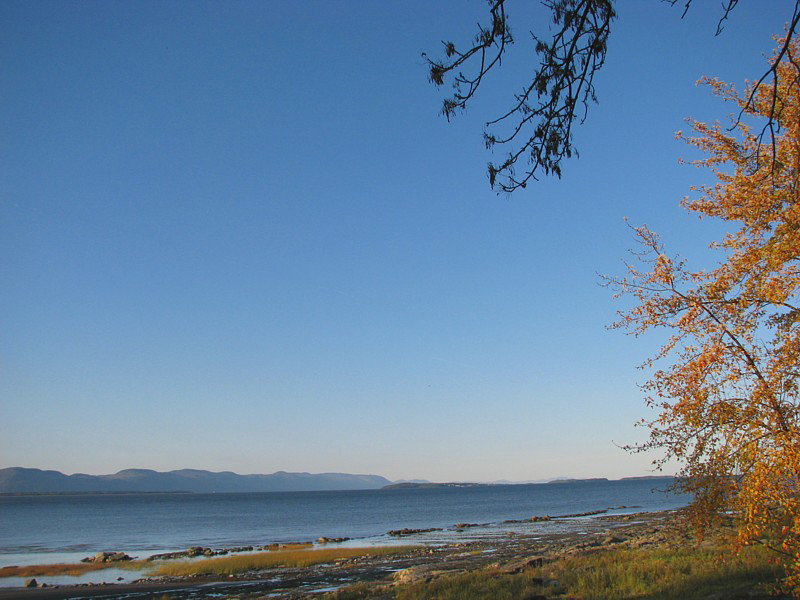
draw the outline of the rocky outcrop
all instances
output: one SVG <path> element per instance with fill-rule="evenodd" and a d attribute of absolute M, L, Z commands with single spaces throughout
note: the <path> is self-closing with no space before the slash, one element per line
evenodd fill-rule
<path fill-rule="evenodd" d="M 398 537 L 412 535 L 422 533 L 426 533 L 436 531 L 441 531 L 441 528 L 437 528 L 417 529 L 406 528 L 402 529 L 396 530 L 391 530 L 387 532 L 388 535 Z"/>
<path fill-rule="evenodd" d="M 232 553 L 237 553 L 257 551 L 274 551 L 286 548 L 286 544 L 273 543 L 261 546 L 240 546 L 217 549 L 213 549 L 208 547 L 196 546 L 191 547 L 186 550 L 165 553 L 155 554 L 145 559 L 149 561 L 170 560 L 184 558 L 193 558 L 202 556 L 209 557 L 226 555 Z M 309 547 L 313 545 L 309 542 L 287 545 L 292 548 L 301 547 Z M 331 541 L 344 541 L 350 538 L 319 538 Z"/>
<path fill-rule="evenodd" d="M 529 568 L 541 567 L 545 561 L 545 557 L 538 555 L 526 557 L 521 559 L 508 563 L 500 568 L 500 572 L 507 574 L 513 574 L 520 573 Z"/>
<path fill-rule="evenodd" d="M 618 544 L 624 542 L 625 538 L 613 535 L 607 535 L 603 540 L 603 545 L 609 545 Z"/>
<path fill-rule="evenodd" d="M 452 574 L 458 572 L 457 570 L 442 570 L 431 565 L 418 565 L 396 571 L 392 576 L 394 583 L 400 585 L 405 585 L 419 583 L 426 583 L 443 574 Z"/>
<path fill-rule="evenodd" d="M 525 519 L 510 519 L 501 522 L 505 524 L 513 524 L 535 522 L 545 522 L 557 519 L 565 519 L 599 515 L 607 513 L 609 509 L 602 509 L 600 510 L 589 511 L 585 512 L 552 516 L 548 515 L 539 516 L 535 516 Z"/>
<path fill-rule="evenodd" d="M 120 562 L 133 560 L 133 558 L 123 552 L 99 552 L 93 556 L 82 559 L 81 562 L 88 563 L 99 563 Z"/>
<path fill-rule="evenodd" d="M 151 556 L 146 559 L 147 561 L 166 560 L 176 559 L 181 558 L 185 558 L 188 556 L 186 551 L 176 551 L 167 553 L 155 554 Z"/>
<path fill-rule="evenodd" d="M 607 513 L 609 509 L 600 509 L 602 510 L 586 511 L 588 512 L 569 514 L 562 515 L 551 517 L 557 519 L 572 518 L 590 516 L 598 515 Z"/>
<path fill-rule="evenodd" d="M 457 523 L 454 525 L 454 529 L 458 530 L 462 530 L 468 528 L 479 527 L 487 525 L 488 524 L 468 523 Z"/>

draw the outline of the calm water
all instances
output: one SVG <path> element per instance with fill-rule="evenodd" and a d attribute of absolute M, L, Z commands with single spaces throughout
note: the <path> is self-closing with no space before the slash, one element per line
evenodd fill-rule
<path fill-rule="evenodd" d="M 637 509 L 619 509 L 610 512 L 657 511 L 686 505 L 688 498 L 665 492 L 665 480 L 629 480 L 623 481 L 448 488 L 320 492 L 223 494 L 152 494 L 0 497 L 0 566 L 76 559 L 104 550 L 123 551 L 136 556 L 186 548 L 192 545 L 219 547 L 313 540 L 321 536 L 354 538 L 353 544 L 386 544 L 394 540 L 385 534 L 389 529 L 439 527 L 452 530 L 438 535 L 453 535 L 452 526 L 459 522 L 499 524 L 502 520 L 527 518 L 531 516 L 571 514 L 626 505 Z M 565 526 L 553 523 L 538 525 L 544 528 Z M 569 526 L 580 528 L 580 519 Z"/>

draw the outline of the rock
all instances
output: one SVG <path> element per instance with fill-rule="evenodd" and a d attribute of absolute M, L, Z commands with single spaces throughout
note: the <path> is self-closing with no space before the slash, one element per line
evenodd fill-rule
<path fill-rule="evenodd" d="M 398 537 L 422 533 L 426 533 L 436 531 L 441 531 L 441 528 L 414 529 L 407 528 L 397 530 L 391 530 L 386 533 L 389 535 Z"/>
<path fill-rule="evenodd" d="M 530 518 L 531 523 L 532 522 L 543 522 L 550 521 L 551 517 L 547 515 L 543 516 L 534 516 Z"/>
<path fill-rule="evenodd" d="M 272 543 L 272 544 L 262 546 L 262 550 L 269 551 L 276 551 L 280 548 L 280 544 L 276 543 Z"/>
<path fill-rule="evenodd" d="M 185 551 L 178 551 L 176 552 L 165 553 L 159 554 L 155 554 L 147 558 L 147 561 L 164 560 L 168 560 L 187 557 L 188 553 Z"/>
<path fill-rule="evenodd" d="M 455 530 L 456 529 L 462 529 L 481 526 L 479 524 L 475 523 L 458 523 L 454 525 Z"/>
<path fill-rule="evenodd" d="M 349 537 L 337 537 L 333 538 L 323 537 L 318 538 L 317 543 L 321 544 L 336 543 L 341 543 L 349 540 Z"/>
<path fill-rule="evenodd" d="M 617 544 L 625 541 L 624 538 L 618 537 L 619 536 L 607 535 L 603 540 L 603 545 L 608 545 Z"/>
<path fill-rule="evenodd" d="M 25 580 L 24 585 L 25 588 L 34 588 L 38 587 L 37 579 L 33 578 L 35 579 Z"/>
<path fill-rule="evenodd" d="M 197 546 L 196 547 L 192 547 L 188 548 L 186 552 L 186 556 L 190 557 L 194 557 L 202 555 L 206 549 L 207 548 Z"/>
<path fill-rule="evenodd" d="M 530 556 L 507 564 L 499 569 L 502 573 L 511 574 L 517 574 L 529 568 L 540 567 L 544 564 L 544 557 L 540 556 Z"/>
<path fill-rule="evenodd" d="M 416 565 L 396 572 L 391 576 L 396 584 L 405 585 L 419 583 L 428 583 L 435 577 L 443 573 L 442 571 L 434 569 L 431 565 Z"/>
<path fill-rule="evenodd" d="M 568 518 L 572 518 L 597 515 L 607 513 L 609 509 L 600 509 L 602 510 L 587 511 L 587 512 L 559 515 L 553 518 L 561 519 Z"/>
<path fill-rule="evenodd" d="M 134 560 L 133 558 L 123 552 L 100 552 L 92 557 L 88 557 L 81 560 L 81 562 L 90 563 L 98 563 L 117 562 Z"/>

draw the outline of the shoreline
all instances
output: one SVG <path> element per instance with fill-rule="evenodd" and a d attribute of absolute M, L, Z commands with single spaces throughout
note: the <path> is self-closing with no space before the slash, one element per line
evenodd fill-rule
<path fill-rule="evenodd" d="M 365 535 L 338 533 L 331 535 L 324 531 L 321 535 L 286 536 L 267 542 L 242 541 L 231 538 L 222 545 L 192 540 L 185 545 L 156 545 L 148 547 L 119 545 L 96 546 L 54 548 L 43 548 L 36 551 L 23 551 L 0 554 L 0 569 L 13 564 L 21 566 L 74 562 L 79 562 L 88 556 L 103 552 L 122 552 L 146 561 L 150 556 L 164 554 L 179 554 L 193 547 L 201 547 L 222 554 L 240 551 L 242 546 L 249 546 L 251 550 L 273 549 L 278 545 L 333 543 L 341 542 L 350 547 L 361 546 L 392 546 L 402 542 L 410 534 L 423 534 L 414 539 L 426 544 L 445 544 L 455 538 L 468 539 L 504 534 L 509 531 L 516 532 L 517 527 L 537 523 L 540 527 L 556 529 L 579 529 L 588 518 L 600 515 L 624 515 L 633 512 L 653 512 L 653 510 L 637 505 L 618 505 L 576 513 L 560 514 L 546 514 L 520 518 L 502 518 L 484 522 L 476 522 L 454 519 L 446 523 L 441 522 L 408 524 L 400 522 L 390 529 Z M 684 505 L 656 508 L 655 511 L 680 509 Z"/>
<path fill-rule="evenodd" d="M 465 521 L 436 526 L 403 527 L 368 536 L 320 536 L 285 540 L 263 544 L 233 544 L 222 546 L 208 546 L 197 542 L 185 547 L 167 547 L 157 546 L 145 549 L 136 549 L 123 546 L 80 550 L 70 549 L 56 549 L 37 552 L 14 552 L 0 555 L 0 588 L 4 579 L 15 575 L 2 574 L 4 570 L 16 567 L 26 567 L 84 563 L 91 562 L 94 555 L 120 553 L 138 561 L 150 561 L 160 559 L 176 559 L 220 556 L 246 552 L 258 552 L 275 550 L 280 547 L 304 545 L 315 547 L 369 548 L 407 545 L 407 541 L 429 546 L 444 545 L 451 543 L 481 541 L 501 536 L 531 533 L 528 526 L 535 523 L 540 534 L 565 533 L 581 533 L 591 519 L 600 516 L 624 516 L 636 510 L 645 513 L 654 512 L 639 506 L 620 505 L 577 513 L 550 515 L 535 515 L 527 518 L 505 519 L 479 523 Z M 111 570 L 125 562 L 111 563 L 106 570 Z"/>
<path fill-rule="evenodd" d="M 196 545 L 216 551 L 237 546 L 260 547 L 349 537 L 345 547 L 404 545 L 408 537 L 389 535 L 389 531 L 430 529 L 435 530 L 414 537 L 413 543 L 443 545 L 459 541 L 476 541 L 508 533 L 526 533 L 531 515 L 543 515 L 539 528 L 548 534 L 556 530 L 584 528 L 584 521 L 562 521 L 552 516 L 547 523 L 543 517 L 609 508 L 609 513 L 620 513 L 619 505 L 640 506 L 639 511 L 667 510 L 687 505 L 689 498 L 668 492 L 662 485 L 647 481 L 594 481 L 567 482 L 554 485 L 517 485 L 495 484 L 460 488 L 381 490 L 352 490 L 343 492 L 223 494 L 162 494 L 58 496 L 1 499 L 4 554 L 0 554 L 0 566 L 52 563 L 76 563 L 99 552 L 124 552 L 132 557 L 145 558 L 150 555 L 184 551 Z M 81 578 L 79 582 L 101 582 L 105 579 Z M 119 572 L 123 580 L 130 580 L 130 572 Z"/>
<path fill-rule="evenodd" d="M 31 588 L 0 588 L 0 599 L 25 598 L 57 599 L 75 597 L 118 597 L 128 595 L 147 597 L 169 594 L 171 598 L 198 598 L 219 595 L 282 594 L 277 597 L 305 598 L 358 582 L 394 581 L 413 582 L 434 572 L 441 574 L 483 568 L 495 564 L 514 573 L 515 563 L 533 554 L 539 557 L 553 557 L 623 543 L 636 547 L 664 540 L 668 529 L 673 530 L 678 510 L 621 514 L 602 514 L 580 519 L 581 529 L 559 530 L 544 526 L 560 522 L 557 516 L 543 522 L 535 518 L 516 525 L 518 532 L 507 532 L 496 529 L 492 535 L 477 539 L 452 539 L 451 543 L 441 545 L 423 544 L 413 550 L 388 556 L 361 556 L 308 567 L 277 567 L 223 577 L 193 576 L 158 578 L 142 578 L 127 583 L 65 585 Z M 404 544 L 420 544 L 423 534 L 411 533 L 403 537 Z M 481 526 L 460 529 L 468 537 L 468 533 Z M 38 583 L 46 582 L 48 578 L 42 577 Z M 575 516 L 563 520 L 577 521 Z M 339 543 L 328 547 L 342 547 Z"/>

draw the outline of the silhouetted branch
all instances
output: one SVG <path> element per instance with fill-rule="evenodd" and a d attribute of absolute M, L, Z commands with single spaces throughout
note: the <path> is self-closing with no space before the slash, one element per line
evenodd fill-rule
<path fill-rule="evenodd" d="M 442 85 L 447 74 L 459 68 L 476 55 L 480 55 L 480 64 L 477 74 L 472 77 L 464 76 L 462 72 L 457 73 L 453 86 L 455 90 L 453 97 L 444 100 L 442 114 L 449 120 L 457 109 L 465 109 L 468 101 L 476 92 L 485 75 L 500 61 L 507 45 L 513 44 L 513 39 L 507 24 L 504 8 L 504 0 L 489 0 L 491 20 L 491 24 L 488 28 L 478 25 L 479 31 L 473 40 L 474 45 L 464 52 L 459 51 L 452 42 L 442 42 L 447 60 L 436 62 L 423 53 L 429 68 L 429 80 L 438 86 Z M 495 47 L 493 55 L 487 63 L 487 53 Z"/>
<path fill-rule="evenodd" d="M 512 148 L 503 162 L 488 164 L 488 175 L 491 186 L 503 192 L 513 192 L 541 173 L 561 176 L 561 160 L 578 154 L 573 144 L 573 123 L 585 121 L 590 102 L 597 102 L 593 78 L 604 64 L 611 21 L 615 18 L 614 0 L 543 0 L 542 4 L 550 10 L 556 31 L 548 42 L 531 32 L 539 62 L 532 79 L 515 97 L 509 109 L 485 124 L 484 141 L 488 150 L 498 145 Z M 514 42 L 506 12 L 507 0 L 487 0 L 489 7 L 489 24 L 478 24 L 478 31 L 468 48 L 457 47 L 453 42 L 443 42 L 445 59 L 434 60 L 423 54 L 429 69 L 429 81 L 440 87 L 452 73 L 453 94 L 443 101 L 442 114 L 449 120 L 473 98 L 487 74 L 502 62 L 503 55 Z M 777 64 L 788 54 L 789 42 L 800 23 L 800 0 L 795 0 L 794 14 L 787 28 L 787 42 L 775 57 L 767 71 L 755 85 L 739 116 L 753 110 L 757 90 L 772 76 L 772 106 L 768 121 L 761 131 L 758 148 L 769 137 L 774 152 L 775 135 L 780 131 L 780 107 L 777 103 Z M 717 24 L 716 36 L 720 34 L 739 0 L 722 0 L 722 15 Z M 524 157 L 526 162 L 524 173 L 517 176 L 517 162 Z M 682 17 L 688 12 L 694 0 L 685 0 Z M 673 6 L 681 0 L 662 0 Z"/>
<path fill-rule="evenodd" d="M 576 118 L 585 120 L 589 102 L 597 102 L 592 78 L 604 63 L 610 24 L 615 15 L 611 0 L 546 0 L 543 4 L 551 10 L 553 23 L 559 27 L 551 41 L 547 42 L 532 34 L 540 63 L 531 83 L 515 96 L 511 107 L 501 116 L 488 122 L 484 140 L 487 147 L 518 143 L 501 164 L 488 164 L 489 183 L 506 193 L 526 185 L 541 169 L 546 174 L 561 175 L 561 160 L 575 153 L 572 143 L 572 125 Z M 459 109 L 464 109 L 487 73 L 500 62 L 508 46 L 513 43 L 505 11 L 505 0 L 489 0 L 491 25 L 480 26 L 471 48 L 461 52 L 452 42 L 444 42 L 446 59 L 442 61 L 427 59 L 430 80 L 437 85 L 442 85 L 447 74 L 460 68 L 473 58 L 478 57 L 477 72 L 467 75 L 459 71 L 453 82 L 455 91 L 452 97 L 445 99 L 442 112 L 449 119 Z M 515 165 L 525 155 L 528 165 L 523 176 L 516 177 Z"/>

